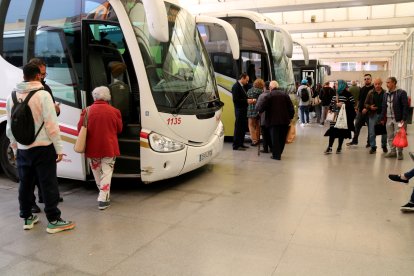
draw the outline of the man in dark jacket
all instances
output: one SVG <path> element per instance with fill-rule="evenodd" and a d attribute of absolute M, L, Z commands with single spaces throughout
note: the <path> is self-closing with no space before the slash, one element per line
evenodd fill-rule
<path fill-rule="evenodd" d="M 294 108 L 292 102 L 290 98 L 287 94 L 277 88 L 279 88 L 279 84 L 275 81 L 271 81 L 269 86 L 270 92 L 265 95 L 262 102 L 256 104 L 256 110 L 260 113 L 266 111 L 266 126 L 270 128 L 270 131 L 272 143 L 272 154 L 271 158 L 275 160 L 281 160 L 281 156 L 283 152 L 285 145 L 286 137 L 288 132 L 289 126 L 291 120 L 294 116 Z"/>
<path fill-rule="evenodd" d="M 234 105 L 235 113 L 235 124 L 233 142 L 233 150 L 244 150 L 248 147 L 243 144 L 246 131 L 247 127 L 247 112 L 248 102 L 246 86 L 249 81 L 249 76 L 244 72 L 239 78 L 239 80 L 233 85 L 232 90 L 232 97 Z"/>
<path fill-rule="evenodd" d="M 390 150 L 385 156 L 387 158 L 393 158 L 397 157 L 397 151 L 398 153 L 398 160 L 402 160 L 403 158 L 402 148 L 396 148 L 393 144 L 393 140 L 396 134 L 400 128 L 404 126 L 408 116 L 408 99 L 406 91 L 400 89 L 396 89 L 397 81 L 395 77 L 389 77 L 386 82 L 388 90 L 384 96 L 381 116 L 382 120 L 382 123 L 386 123 L 387 137 L 388 143 Z"/>
<path fill-rule="evenodd" d="M 346 144 L 347 146 L 356 145 L 358 144 L 358 139 L 360 132 L 361 129 L 366 123 L 368 127 L 368 118 L 367 114 L 368 110 L 365 107 L 365 101 L 367 96 L 369 92 L 370 91 L 374 89 L 374 87 L 372 83 L 372 78 L 371 74 L 365 74 L 364 76 L 364 80 L 365 84 L 360 90 L 360 94 L 359 98 L 357 114 L 355 125 L 355 129 L 354 136 L 351 142 Z M 369 135 L 367 138 L 367 142 L 366 147 L 369 148 L 370 146 L 369 139 Z"/>

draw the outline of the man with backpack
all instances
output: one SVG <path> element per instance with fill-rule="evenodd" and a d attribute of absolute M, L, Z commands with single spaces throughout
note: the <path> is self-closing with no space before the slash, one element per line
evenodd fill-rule
<path fill-rule="evenodd" d="M 304 79 L 301 81 L 301 85 L 298 87 L 297 94 L 298 98 L 299 96 L 299 104 L 300 114 L 301 126 L 309 125 L 309 107 L 311 103 L 311 90 L 308 86 L 308 80 Z"/>
<path fill-rule="evenodd" d="M 32 229 L 39 220 L 38 215 L 33 215 L 31 210 L 33 202 L 33 187 L 34 183 L 33 179 L 37 178 L 43 191 L 46 215 L 49 222 L 46 229 L 47 233 L 55 233 L 73 229 L 76 225 L 72 222 L 61 219 L 61 212 L 57 206 L 59 202 L 59 192 L 57 182 L 56 167 L 56 163 L 61 161 L 63 156 L 63 149 L 60 136 L 60 132 L 55 109 L 52 98 L 48 92 L 44 90 L 41 82 L 41 74 L 37 65 L 29 63 L 23 67 L 24 82 L 18 84 L 12 94 L 8 99 L 6 104 L 7 116 L 7 122 L 6 133 L 16 157 L 17 167 L 20 181 L 19 186 L 19 195 L 20 217 L 24 219 L 23 229 L 28 230 Z"/>
<path fill-rule="evenodd" d="M 60 108 L 59 103 L 56 102 L 51 89 L 46 83 L 45 79 L 47 75 L 46 69 L 46 65 L 45 61 L 39 58 L 33 58 L 28 62 L 34 64 L 38 67 L 40 71 L 41 79 L 40 81 L 43 86 L 43 89 L 48 92 L 49 92 L 52 98 L 55 108 L 57 116 L 59 116 L 60 112 Z M 39 203 L 44 203 L 41 188 L 37 180 L 38 179 L 34 179 L 35 182 L 34 189 L 36 185 L 37 186 L 38 192 L 38 199 Z M 36 204 L 36 197 L 34 194 L 34 197 L 32 209 L 32 213 L 40 213 L 41 211 L 40 207 Z M 59 201 L 62 202 L 64 198 L 60 197 L 59 196 Z"/>

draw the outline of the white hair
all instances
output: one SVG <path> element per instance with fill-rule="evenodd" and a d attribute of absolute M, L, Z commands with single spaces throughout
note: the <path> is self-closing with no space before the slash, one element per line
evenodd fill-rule
<path fill-rule="evenodd" d="M 94 100 L 94 101 L 101 100 L 109 102 L 111 100 L 111 96 L 109 88 L 105 86 L 99 86 L 101 87 L 96 87 L 92 92 L 92 96 Z"/>
<path fill-rule="evenodd" d="M 278 82 L 273 80 L 273 81 L 270 82 L 269 87 L 270 90 L 274 89 L 278 89 L 279 87 L 279 86 Z"/>

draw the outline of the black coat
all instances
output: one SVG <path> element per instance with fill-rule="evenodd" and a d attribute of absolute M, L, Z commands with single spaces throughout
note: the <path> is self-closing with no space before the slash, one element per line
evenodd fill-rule
<path fill-rule="evenodd" d="M 266 127 L 277 125 L 288 125 L 294 116 L 294 108 L 291 100 L 289 96 L 284 92 L 280 90 L 273 90 L 269 93 L 267 93 L 262 97 L 262 101 L 257 102 L 256 107 L 256 111 L 260 113 L 266 112 L 266 122 L 265 120 Z"/>
<path fill-rule="evenodd" d="M 232 87 L 232 100 L 233 98 L 234 107 L 240 109 L 245 109 L 247 110 L 248 103 L 247 102 L 248 97 L 247 96 L 246 87 L 243 87 L 238 80 Z"/>

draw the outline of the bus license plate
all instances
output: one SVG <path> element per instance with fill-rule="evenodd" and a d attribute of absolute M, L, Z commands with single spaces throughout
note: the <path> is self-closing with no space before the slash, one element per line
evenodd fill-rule
<path fill-rule="evenodd" d="M 199 162 L 203 161 L 203 160 L 212 156 L 212 150 L 210 150 L 208 151 L 203 153 L 199 155 Z"/>

